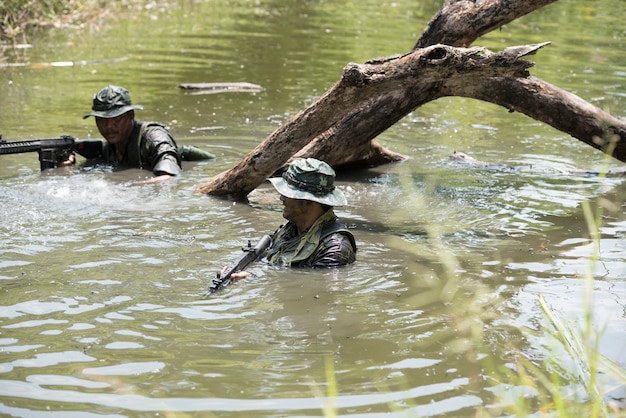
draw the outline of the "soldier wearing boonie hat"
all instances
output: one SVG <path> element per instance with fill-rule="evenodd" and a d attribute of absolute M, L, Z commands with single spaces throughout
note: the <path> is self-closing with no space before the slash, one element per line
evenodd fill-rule
<path fill-rule="evenodd" d="M 94 95 L 93 100 L 92 111 L 82 117 L 85 119 L 91 116 L 106 118 L 113 118 L 118 116 L 131 110 L 143 110 L 143 106 L 139 105 L 133 105 L 130 98 L 130 94 L 127 89 L 122 87 L 109 85 Z"/>
<path fill-rule="evenodd" d="M 335 171 L 325 162 L 312 158 L 296 158 L 281 177 L 270 178 L 270 182 L 280 194 L 284 206 L 282 215 L 289 221 L 280 227 L 272 236 L 272 243 L 265 256 L 268 261 L 274 264 L 286 265 L 294 267 L 337 267 L 355 262 L 357 248 L 352 233 L 338 219 L 333 210 L 334 206 L 346 205 L 347 201 L 343 192 L 335 187 Z"/>
<path fill-rule="evenodd" d="M 117 168 L 137 168 L 151 170 L 156 177 L 147 182 L 154 182 L 168 179 L 181 173 L 181 156 L 176 143 L 164 125 L 154 122 L 139 122 L 135 120 L 134 111 L 143 109 L 142 105 L 133 105 L 128 90 L 120 86 L 108 85 L 95 94 L 93 98 L 92 111 L 83 116 L 83 120 L 94 115 L 99 132 L 106 141 L 103 146 L 101 163 L 112 165 Z"/>

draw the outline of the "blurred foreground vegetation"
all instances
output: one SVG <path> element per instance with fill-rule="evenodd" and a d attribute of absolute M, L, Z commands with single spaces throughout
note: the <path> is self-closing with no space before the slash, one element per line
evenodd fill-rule
<path fill-rule="evenodd" d="M 6 0 L 0 2 L 0 15 L 2 19 L 0 23 L 0 41 L 5 44 L 27 43 L 27 34 L 29 30 L 55 25 L 69 25 L 76 24 L 99 9 L 101 5 L 98 0 Z"/>
<path fill-rule="evenodd" d="M 145 5 L 147 1 L 139 0 L 107 1 L 103 0 L 0 0 L 0 50 L 16 47 L 21 44 L 28 44 L 31 36 L 39 30 L 44 30 L 50 27 L 81 27 L 86 24 L 97 24 L 98 20 L 113 16 L 115 11 L 124 8 Z"/>

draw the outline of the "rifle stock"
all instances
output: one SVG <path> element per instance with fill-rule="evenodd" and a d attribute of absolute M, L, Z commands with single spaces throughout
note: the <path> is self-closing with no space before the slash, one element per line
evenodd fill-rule
<path fill-rule="evenodd" d="M 9 141 L 2 140 L 0 134 L 0 155 L 14 154 L 18 153 L 37 152 L 39 156 L 40 166 L 41 171 L 51 168 L 55 168 L 68 159 L 71 153 L 75 152 L 88 159 L 97 158 L 102 157 L 103 143 L 101 140 L 77 140 L 73 137 L 68 135 L 62 135 L 58 138 L 40 139 L 31 140 Z"/>
<path fill-rule="evenodd" d="M 253 248 L 249 240 L 247 247 L 242 247 L 243 254 L 231 265 L 224 271 L 220 273 L 217 273 L 217 277 L 213 279 L 207 290 L 205 297 L 212 293 L 227 286 L 232 280 L 232 274 L 241 271 L 258 258 L 271 244 L 271 237 L 265 234 Z"/>

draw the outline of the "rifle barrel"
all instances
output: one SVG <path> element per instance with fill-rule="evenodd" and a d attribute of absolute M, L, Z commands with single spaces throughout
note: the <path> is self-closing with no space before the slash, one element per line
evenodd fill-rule
<path fill-rule="evenodd" d="M 0 154 L 10 154 L 30 152 L 37 152 L 44 148 L 72 147 L 75 141 L 73 137 L 67 135 L 63 135 L 58 138 L 12 141 L 0 140 Z"/>
<path fill-rule="evenodd" d="M 249 242 L 247 248 L 242 248 L 243 253 L 237 260 L 222 273 L 218 273 L 216 278 L 212 280 L 211 284 L 208 288 L 205 296 L 215 292 L 220 289 L 226 287 L 232 280 L 232 274 L 236 272 L 241 271 L 258 258 L 271 244 L 271 237 L 268 235 L 264 235 L 255 246 L 252 248 Z"/>
<path fill-rule="evenodd" d="M 66 160 L 71 153 L 75 152 L 88 159 L 101 158 L 104 144 L 102 140 L 77 140 L 73 137 L 68 135 L 62 135 L 57 138 L 39 139 L 31 140 L 3 141 L 0 134 L 0 155 L 34 152 L 38 152 L 42 170 L 56 167 L 61 163 Z"/>

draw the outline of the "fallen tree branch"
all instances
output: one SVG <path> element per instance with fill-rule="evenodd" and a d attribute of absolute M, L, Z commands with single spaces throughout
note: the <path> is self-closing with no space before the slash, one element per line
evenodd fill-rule
<path fill-rule="evenodd" d="M 478 38 L 540 8 L 557 1 L 558 0 L 530 0 L 512 1 L 490 0 L 446 0 L 443 6 L 431 20 L 413 48 L 413 50 L 437 44 L 443 44 L 460 47 L 468 47 Z"/>
<path fill-rule="evenodd" d="M 414 51 L 406 55 L 362 64 L 352 64 L 347 65 L 340 80 L 314 104 L 299 113 L 273 133 L 233 168 L 213 178 L 206 184 L 200 187 L 199 192 L 242 199 L 269 177 L 283 167 L 295 155 L 303 155 L 298 152 L 314 140 L 314 145 L 306 151 L 316 155 L 324 155 L 324 159 L 333 166 L 347 165 L 362 158 L 363 149 L 371 151 L 377 144 L 371 145 L 370 141 L 418 106 L 447 94 L 453 86 L 473 83 L 476 79 L 499 77 L 529 77 L 528 69 L 534 63 L 517 59 L 542 47 L 546 43 L 518 47 L 518 54 L 506 50 L 496 54 L 482 48 L 456 48 L 444 45 L 438 45 Z"/>
<path fill-rule="evenodd" d="M 557 0 L 446 0 L 441 10 L 434 16 L 411 52 L 403 56 L 373 60 L 362 65 L 348 64 L 341 79 L 315 103 L 295 116 L 273 133 L 234 167 L 218 175 L 199 188 L 199 192 L 245 200 L 247 194 L 286 165 L 293 157 L 310 156 L 325 160 L 334 167 L 374 166 L 406 158 L 384 148 L 373 139 L 419 106 L 443 96 L 466 96 L 498 104 L 511 111 L 517 111 L 544 122 L 626 162 L 626 124 L 572 94 L 530 76 L 526 70 L 532 64 L 518 58 L 532 54 L 548 43 L 507 48 L 498 54 L 478 48 L 463 50 L 464 65 L 454 61 L 455 54 L 450 48 L 470 45 L 478 37 Z M 493 59 L 491 73 L 483 66 L 466 64 L 478 64 L 481 60 Z"/>
<path fill-rule="evenodd" d="M 460 86 L 453 91 L 448 91 L 449 95 L 470 97 L 500 105 L 512 112 L 517 111 L 549 125 L 576 138 L 584 143 L 609 154 L 622 162 L 626 162 L 626 122 L 614 117 L 577 96 L 561 89 L 542 80 L 531 76 L 523 79 L 515 78 L 494 78 L 477 80 L 477 83 Z"/>

